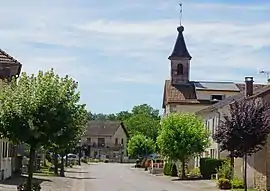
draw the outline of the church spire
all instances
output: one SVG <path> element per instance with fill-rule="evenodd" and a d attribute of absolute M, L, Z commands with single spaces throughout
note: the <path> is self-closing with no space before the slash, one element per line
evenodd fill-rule
<path fill-rule="evenodd" d="M 180 25 L 177 29 L 178 33 L 178 36 L 172 53 L 169 57 L 170 61 L 171 60 L 175 58 L 186 58 L 190 60 L 192 58 L 189 53 L 186 46 L 183 34 L 184 28 L 182 25 L 182 14 L 183 10 L 182 7 L 182 3 L 180 3 Z"/>

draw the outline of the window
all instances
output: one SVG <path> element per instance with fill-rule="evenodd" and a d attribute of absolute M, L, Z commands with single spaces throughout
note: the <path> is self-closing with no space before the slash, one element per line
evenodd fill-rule
<path fill-rule="evenodd" d="M 91 138 L 87 138 L 87 142 L 90 143 L 91 143 Z"/>
<path fill-rule="evenodd" d="M 124 143 L 124 139 L 122 137 L 121 142 L 122 146 Z"/>
<path fill-rule="evenodd" d="M 98 147 L 104 147 L 105 145 L 105 138 L 98 138 Z"/>
<path fill-rule="evenodd" d="M 115 145 L 118 145 L 118 138 L 115 138 Z"/>
<path fill-rule="evenodd" d="M 219 101 L 224 99 L 225 97 L 225 95 L 211 95 L 211 100 L 215 101 Z"/>
<path fill-rule="evenodd" d="M 170 113 L 176 113 L 177 111 L 177 106 L 175 105 L 170 105 Z"/>
<path fill-rule="evenodd" d="M 182 64 L 178 64 L 177 67 L 177 75 L 183 75 L 183 65 Z"/>
<path fill-rule="evenodd" d="M 210 149 L 210 156 L 211 158 L 215 158 L 216 156 L 216 154 L 215 149 Z"/>

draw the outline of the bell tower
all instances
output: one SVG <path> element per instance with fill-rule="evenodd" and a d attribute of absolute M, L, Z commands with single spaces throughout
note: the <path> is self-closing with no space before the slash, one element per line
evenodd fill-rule
<path fill-rule="evenodd" d="M 174 85 L 189 85 L 190 67 L 190 61 L 192 57 L 190 55 L 187 49 L 183 35 L 184 27 L 180 25 L 177 29 L 178 33 L 178 36 L 172 53 L 169 57 L 168 59 L 171 61 L 171 83 Z"/>

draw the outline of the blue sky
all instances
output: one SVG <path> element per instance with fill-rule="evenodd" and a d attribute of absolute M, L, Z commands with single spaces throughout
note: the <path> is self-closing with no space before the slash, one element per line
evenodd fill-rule
<path fill-rule="evenodd" d="M 0 19 L 0 37 L 1 47 L 23 64 L 23 71 L 30 73 L 35 73 L 39 70 L 47 70 L 53 67 L 61 75 L 67 74 L 79 81 L 79 88 L 81 92 L 82 102 L 86 103 L 89 110 L 96 112 L 110 113 L 129 109 L 135 105 L 147 103 L 161 110 L 164 80 L 169 78 L 170 61 L 167 59 L 173 48 L 177 34 L 176 29 L 179 23 L 179 0 L 116 0 L 112 1 L 82 0 L 46 0 L 41 1 L 31 0 L 20 1 L 14 0 L 1 2 L 0 11 L 4 19 Z M 185 28 L 184 34 L 189 51 L 193 58 L 191 62 L 191 80 L 218 81 L 233 81 L 242 82 L 245 76 L 251 75 L 255 77 L 256 84 L 266 82 L 266 77 L 258 73 L 262 70 L 270 70 L 270 5 L 267 1 L 227 0 L 220 1 L 186 0 L 183 4 L 183 24 Z"/>

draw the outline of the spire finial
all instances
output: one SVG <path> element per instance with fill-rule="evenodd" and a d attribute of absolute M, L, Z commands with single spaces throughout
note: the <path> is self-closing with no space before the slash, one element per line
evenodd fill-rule
<path fill-rule="evenodd" d="M 182 26 L 182 15 L 183 9 L 181 1 L 179 4 L 180 8 L 180 26 Z"/>

